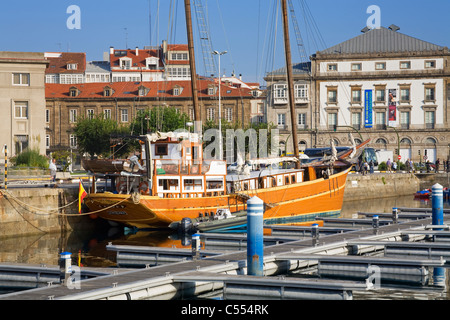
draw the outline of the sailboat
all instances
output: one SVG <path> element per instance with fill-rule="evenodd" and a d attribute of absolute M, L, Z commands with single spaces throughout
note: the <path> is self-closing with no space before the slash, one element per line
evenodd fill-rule
<path fill-rule="evenodd" d="M 342 206 L 347 176 L 355 160 L 369 141 L 355 147 L 350 151 L 339 154 L 333 152 L 332 156 L 304 165 L 297 160 L 299 155 L 296 124 L 292 115 L 294 158 L 258 159 L 234 172 L 227 172 L 227 161 L 204 158 L 200 131 L 182 132 L 155 133 L 140 136 L 141 150 L 138 162 L 135 158 L 125 161 L 122 172 L 95 172 L 93 181 L 100 177 L 111 180 L 114 187 L 112 191 L 97 192 L 94 185 L 93 190 L 84 200 L 85 205 L 93 212 L 101 218 L 137 228 L 165 228 L 184 219 L 212 220 L 223 212 L 236 215 L 245 215 L 247 200 L 254 196 L 259 197 L 265 203 L 264 221 L 266 225 L 275 224 L 296 224 L 311 221 L 318 217 L 339 216 Z M 191 70 L 192 92 L 195 119 L 199 119 L 194 52 L 189 0 L 185 0 L 186 19 Z M 285 40 L 287 63 L 291 113 L 293 116 L 295 106 L 292 73 L 288 40 Z M 285 38 L 288 38 L 286 0 L 283 0 Z"/>

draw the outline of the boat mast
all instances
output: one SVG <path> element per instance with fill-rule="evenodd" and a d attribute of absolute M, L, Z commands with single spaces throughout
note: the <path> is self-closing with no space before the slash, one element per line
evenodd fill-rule
<path fill-rule="evenodd" d="M 199 109 L 198 98 L 197 82 L 197 78 L 195 62 L 195 57 L 193 36 L 192 25 L 191 11 L 191 7 L 190 0 L 185 0 L 185 7 L 186 23 L 188 43 L 189 57 L 190 64 L 191 82 L 192 93 L 193 103 L 194 117 L 194 121 L 201 121 Z M 196 129 L 201 130 L 201 127 Z M 193 127 L 196 128 L 196 126 Z"/>
<path fill-rule="evenodd" d="M 289 99 L 291 118 L 291 122 L 294 152 L 294 157 L 298 157 L 299 155 L 297 128 L 296 116 L 295 109 L 295 101 L 293 79 L 293 75 L 291 58 L 291 54 L 289 34 L 288 18 L 287 9 L 287 5 L 286 0 L 281 0 L 283 17 L 284 35 L 285 52 L 286 60 L 286 64 L 288 83 L 288 89 Z M 297 162 L 297 167 L 301 166 L 299 162 Z"/>

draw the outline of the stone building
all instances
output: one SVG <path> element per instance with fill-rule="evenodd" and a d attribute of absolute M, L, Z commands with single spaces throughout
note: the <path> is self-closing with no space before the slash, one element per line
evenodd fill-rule
<path fill-rule="evenodd" d="M 403 161 L 411 157 L 415 162 L 448 158 L 450 147 L 448 97 L 448 79 L 450 72 L 448 65 L 449 52 L 447 47 L 437 45 L 400 33 L 397 26 L 372 30 L 364 29 L 361 35 L 314 54 L 311 58 L 311 68 L 309 93 L 310 99 L 304 108 L 307 128 L 305 133 L 299 126 L 299 139 L 309 147 L 329 146 L 332 139 L 340 146 L 350 145 L 349 132 L 351 132 L 356 140 L 362 141 L 370 138 L 372 147 L 379 150 L 389 150 L 400 155 Z M 268 109 L 280 118 L 280 106 L 273 101 Z M 276 90 L 283 83 L 279 82 L 271 86 L 272 96 L 277 96 Z M 297 74 L 296 81 L 304 81 L 309 75 Z"/>
<path fill-rule="evenodd" d="M 45 77 L 45 70 L 48 62 L 44 59 L 44 53 L 17 52 L 0 52 L 0 108 L 2 112 L 0 130 L 0 143 L 2 147 L 6 145 L 8 152 L 8 156 L 14 156 L 29 147 L 38 149 L 41 154 L 45 154 L 45 85 L 44 81 Z"/>
<path fill-rule="evenodd" d="M 101 83 L 89 83 L 68 85 L 54 84 L 46 84 L 46 147 L 48 153 L 61 149 L 76 149 L 77 143 L 73 130 L 79 117 L 83 115 L 88 116 L 101 114 L 123 124 L 129 124 L 139 111 L 158 106 L 174 107 L 193 118 L 193 106 L 191 94 L 191 81 L 164 81 L 154 82 L 123 82 Z M 254 100 L 259 98 L 254 96 L 252 88 L 234 86 L 232 82 L 226 83 L 222 81 L 221 94 L 221 103 L 222 119 L 231 122 L 238 122 L 246 125 L 250 123 L 251 107 Z M 210 80 L 200 79 L 198 87 L 201 118 L 203 122 L 210 120 L 218 121 L 218 83 Z"/>

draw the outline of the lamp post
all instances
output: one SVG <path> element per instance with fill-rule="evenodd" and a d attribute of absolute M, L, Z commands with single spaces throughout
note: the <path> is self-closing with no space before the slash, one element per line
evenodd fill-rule
<path fill-rule="evenodd" d="M 221 65 L 220 60 L 221 62 L 221 56 L 227 53 L 227 51 L 220 52 L 216 51 L 211 52 L 215 55 L 218 55 L 218 67 L 219 73 L 218 71 L 219 89 L 219 160 L 223 160 L 223 152 L 222 147 L 223 143 L 222 139 L 221 122 L 221 69 Z"/>

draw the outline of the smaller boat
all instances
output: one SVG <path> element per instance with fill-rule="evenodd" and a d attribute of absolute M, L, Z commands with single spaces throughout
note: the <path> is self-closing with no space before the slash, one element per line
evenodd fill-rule
<path fill-rule="evenodd" d="M 426 189 L 419 191 L 414 194 L 414 197 L 417 199 L 429 199 L 431 196 L 431 189 Z"/>

